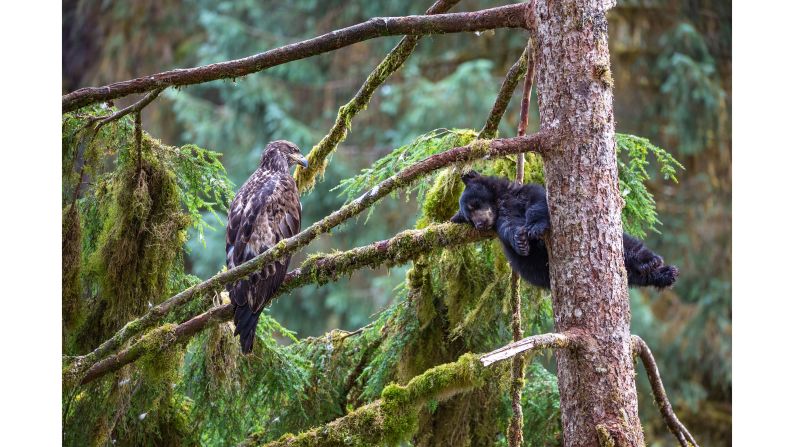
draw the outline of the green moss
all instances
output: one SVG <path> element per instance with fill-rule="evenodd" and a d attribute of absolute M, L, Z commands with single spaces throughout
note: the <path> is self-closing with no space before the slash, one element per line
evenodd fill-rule
<path fill-rule="evenodd" d="M 493 175 L 502 177 L 506 177 L 512 180 L 516 179 L 516 155 L 495 159 L 492 163 L 488 163 L 482 166 L 482 173 L 486 175 Z M 539 154 L 532 152 L 524 153 L 525 158 L 524 173 L 524 183 L 530 183 L 545 184 L 545 178 L 542 158 Z"/>
<path fill-rule="evenodd" d="M 180 148 L 168 147 L 144 133 L 140 157 L 134 143 L 132 117 L 127 117 L 104 126 L 96 133 L 89 124 L 89 119 L 112 112 L 102 107 L 89 107 L 63 117 L 62 159 L 63 163 L 63 287 L 64 353 L 75 354 L 93 349 L 123 325 L 192 281 L 183 271 L 182 250 L 187 237 L 186 228 L 191 225 L 201 228 L 201 213 L 225 206 L 231 193 L 219 155 L 190 145 Z M 77 389 L 83 368 L 91 364 L 76 365 L 71 357 L 64 357 L 64 443 L 68 445 L 108 445 L 113 438 L 117 445 L 194 445 L 196 441 L 189 418 L 189 402 L 173 391 L 179 381 L 184 352 L 182 345 L 172 343 L 176 325 L 168 324 L 146 334 L 126 348 L 143 357 L 138 362 Z M 138 333 L 139 325 L 131 325 L 127 333 Z M 79 191 L 76 187 L 81 180 L 84 186 Z"/>
<path fill-rule="evenodd" d="M 76 206 L 69 205 L 63 210 L 62 223 L 62 320 L 63 330 L 61 334 L 65 337 L 76 324 L 79 316 L 81 300 L 80 272 L 81 268 L 81 234 L 80 217 Z"/>
<path fill-rule="evenodd" d="M 316 183 L 316 178 L 323 175 L 327 166 L 329 158 L 341 142 L 345 140 L 348 132 L 352 127 L 352 120 L 360 111 L 365 110 L 374 92 L 388 77 L 399 69 L 415 47 L 418 37 L 407 37 L 408 41 L 404 40 L 382 60 L 367 78 L 365 82 L 352 99 L 346 104 L 340 107 L 334 124 L 329 132 L 310 152 L 307 158 L 309 162 L 308 168 L 298 168 L 294 175 L 300 192 L 304 192 L 312 189 Z"/>
<path fill-rule="evenodd" d="M 148 333 L 139 341 L 135 349 L 139 349 L 146 353 L 142 356 L 143 373 L 147 380 L 154 383 L 177 383 L 179 376 L 179 371 L 184 353 L 181 345 L 174 343 L 176 324 L 169 323 L 163 325 Z"/>
<path fill-rule="evenodd" d="M 409 297 L 415 310 L 417 318 L 421 329 L 430 325 L 437 315 L 435 306 L 433 306 L 432 299 L 424 299 L 425 296 L 432 296 L 432 287 L 430 273 L 427 264 L 427 259 L 424 257 L 415 261 L 413 266 L 407 274 L 407 283 L 409 290 Z"/>
<path fill-rule="evenodd" d="M 392 384 L 384 388 L 379 401 L 361 407 L 345 416 L 325 425 L 297 435 L 287 434 L 267 445 L 278 446 L 353 446 L 396 445 L 408 440 L 418 430 L 419 414 L 431 401 L 436 403 L 456 394 L 485 384 L 493 370 L 482 366 L 476 355 L 465 354 L 455 362 L 435 367 L 414 378 L 404 386 Z"/>
<path fill-rule="evenodd" d="M 605 425 L 600 424 L 596 426 L 596 429 L 600 447 L 616 447 L 616 443 L 614 439 Z"/>
<path fill-rule="evenodd" d="M 490 149 L 491 140 L 485 139 L 476 139 L 470 143 L 471 151 L 470 159 L 478 160 L 484 158 L 488 153 Z"/>
<path fill-rule="evenodd" d="M 446 168 L 437 175 L 433 184 L 427 192 L 422 207 L 422 215 L 417 223 L 417 228 L 423 228 L 433 223 L 444 222 L 448 221 L 455 213 L 458 209 L 458 199 L 463 190 L 463 183 L 459 180 L 460 174 L 458 170 L 453 168 Z"/>
<path fill-rule="evenodd" d="M 157 304 L 170 294 L 170 281 L 174 268 L 181 268 L 181 251 L 186 238 L 186 229 L 191 223 L 189 216 L 182 211 L 176 176 L 163 162 L 158 143 L 145 136 L 140 171 L 137 156 L 127 153 L 119 155 L 119 169 L 107 179 L 107 192 L 98 197 L 98 216 L 103 217 L 103 225 L 95 243 L 95 249 L 87 261 L 89 277 L 98 284 L 100 301 L 96 306 L 104 311 L 90 323 L 94 327 L 87 335 L 86 345 L 94 346 L 120 328 L 123 323 L 143 313 L 151 305 Z"/>

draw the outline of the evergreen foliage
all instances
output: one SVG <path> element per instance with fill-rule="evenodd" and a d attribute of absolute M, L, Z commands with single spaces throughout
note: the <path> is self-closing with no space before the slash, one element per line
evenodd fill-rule
<path fill-rule="evenodd" d="M 647 156 L 649 152 L 655 157 L 659 171 L 665 180 L 672 179 L 677 184 L 676 171 L 684 167 L 666 151 L 652 144 L 648 139 L 626 134 L 616 134 L 616 145 L 618 168 L 619 185 L 625 204 L 622 214 L 624 229 L 628 233 L 641 238 L 646 236 L 645 230 L 659 231 L 655 227 L 660 224 L 656 210 L 653 196 L 647 188 L 646 183 L 650 178 L 646 168 L 649 163 Z"/>
<path fill-rule="evenodd" d="M 661 87 L 663 102 L 661 106 L 669 118 L 661 130 L 676 138 L 678 148 L 682 154 L 692 154 L 712 145 L 719 137 L 715 134 L 724 119 L 724 103 L 726 94 L 721 85 L 714 60 L 702 35 L 690 23 L 681 23 L 661 37 L 660 44 L 664 49 L 657 58 L 657 70 L 666 74 Z"/>
<path fill-rule="evenodd" d="M 510 272 L 495 241 L 438 250 L 415 261 L 409 269 L 392 268 L 389 275 L 360 275 L 319 288 L 310 285 L 294 292 L 261 318 L 255 355 L 241 358 L 228 323 L 217 324 L 185 345 L 165 351 L 158 350 L 114 374 L 83 387 L 63 389 L 65 445 L 220 445 L 243 441 L 252 445 L 309 430 L 389 396 L 402 403 L 401 385 L 439 364 L 456 361 L 461 354 L 489 350 L 510 341 L 506 298 Z M 382 38 L 339 53 L 281 66 L 247 78 L 168 91 L 169 114 L 153 123 L 161 133 L 222 152 L 225 157 L 190 144 L 175 149 L 145 135 L 141 175 L 129 117 L 103 127 L 96 136 L 84 127 L 89 117 L 112 112 L 105 106 L 91 107 L 63 117 L 63 276 L 64 354 L 84 353 L 132 316 L 198 280 L 185 270 L 207 277 L 223 265 L 223 215 L 233 189 L 227 175 L 239 185 L 252 170 L 265 143 L 287 137 L 306 149 L 319 140 L 336 113 L 395 41 Z M 719 268 L 730 256 L 730 231 L 699 237 L 692 229 L 727 221 L 730 214 L 709 200 L 721 192 L 720 166 L 681 179 L 689 185 L 672 196 L 660 183 L 682 168 L 670 154 L 638 136 L 617 134 L 620 187 L 626 203 L 623 216 L 626 232 L 662 239 L 674 254 L 666 259 L 694 273 L 683 277 L 675 292 L 652 295 L 631 292 L 635 330 L 657 348 L 675 402 L 686 396 L 690 411 L 723 414 L 719 402 L 730 401 L 730 305 L 730 275 Z M 413 161 L 475 140 L 476 132 L 455 127 L 473 127 L 484 121 L 505 67 L 514 61 L 526 43 L 524 36 L 500 33 L 496 50 L 487 36 L 449 36 L 424 40 L 406 66 L 376 92 L 355 129 L 329 165 L 324 182 L 339 187 L 340 197 L 317 190 L 303 198 L 305 222 L 313 222 Z M 218 2 L 199 0 L 155 21 L 170 33 L 148 33 L 138 8 L 113 4 L 101 12 L 130 24 L 102 49 L 107 61 L 129 71 L 129 61 L 158 60 L 148 72 L 164 68 L 159 55 L 174 46 L 181 67 L 243 56 L 328 30 L 331 23 L 348 24 L 374 16 L 420 13 L 428 3 L 355 2 L 339 8 L 311 0 L 265 9 L 256 1 Z M 718 58 L 701 25 L 686 23 L 671 27 L 658 53 L 650 54 L 655 102 L 641 124 L 624 126 L 632 132 L 651 136 L 690 167 L 723 140 L 726 99 Z M 427 399 L 413 418 L 401 419 L 397 432 L 424 442 L 466 439 L 474 444 L 503 445 L 509 409 L 506 371 L 497 371 L 495 378 L 479 388 L 447 400 Z M 351 223 L 306 251 L 326 251 L 386 238 L 400 229 L 446 221 L 457 208 L 462 166 L 446 169 L 405 189 L 406 202 L 384 200 L 368 222 Z M 525 445 L 560 445 L 559 404 L 555 377 L 546 368 L 548 360 L 536 356 L 531 363 L 523 396 Z M 551 327 L 551 302 L 542 291 L 524 286 L 522 296 L 525 333 L 538 333 Z M 515 160 L 507 158 L 472 164 L 485 174 L 515 177 Z M 165 328 L 208 307 L 214 297 L 203 297 L 164 319 Z M 543 183 L 542 161 L 528 153 L 525 174 L 527 181 Z M 728 247 L 707 257 L 677 249 L 695 240 L 708 247 Z M 136 56 L 120 50 L 148 48 L 151 43 L 159 56 Z M 511 133 L 516 112 L 511 108 L 499 129 Z M 116 70 L 107 81 L 131 77 Z M 356 334 L 327 328 L 362 328 Z M 690 210 L 683 219 L 670 208 Z M 665 220 L 665 234 L 658 235 L 659 220 Z M 658 216 L 654 197 L 662 196 Z"/>
<path fill-rule="evenodd" d="M 138 345 L 147 352 L 141 361 L 91 385 L 94 393 L 67 399 L 66 425 L 90 423 L 94 428 L 90 436 L 70 437 L 70 442 L 105 442 L 113 436 L 130 436 L 134 443 L 219 444 L 231 439 L 263 442 L 344 416 L 379 397 L 386 399 L 380 408 L 387 420 L 397 409 L 388 396 L 397 392 L 389 383 L 405 383 L 441 363 L 456 361 L 463 353 L 488 351 L 510 340 L 505 299 L 511 272 L 496 242 L 486 242 L 437 250 L 416 261 L 393 305 L 357 335 L 336 331 L 299 340 L 267 313 L 260 319 L 256 354 L 241 358 L 228 323 L 220 323 L 184 346 L 175 343 L 163 351 L 158 340 L 172 333 L 168 324 L 145 336 Z M 105 156 L 115 157 L 115 167 L 109 172 L 94 171 L 98 180 L 78 202 L 86 228 L 80 262 L 85 268 L 81 298 L 93 312 L 86 320 L 104 325 L 86 324 L 76 333 L 81 345 L 93 346 L 124 322 L 144 312 L 146 299 L 158 302 L 183 282 L 182 253 L 189 225 L 200 229 L 208 225 L 202 217 L 217 210 L 230 196 L 230 187 L 217 154 L 194 146 L 170 148 L 145 135 L 139 156 L 130 138 L 131 127 L 122 121 L 108 126 L 108 141 L 98 137 L 88 145 L 111 141 L 120 145 Z M 383 429 L 393 441 L 413 435 L 443 440 L 475 438 L 487 443 L 501 442 L 504 422 L 463 425 L 454 429 L 428 431 L 438 417 L 501 421 L 509 411 L 504 378 L 479 385 L 477 389 L 448 400 L 434 397 L 396 427 Z M 436 130 L 392 151 L 358 176 L 339 182 L 349 198 L 425 157 L 472 142 L 477 136 L 473 130 Z M 448 220 L 457 208 L 460 166 L 439 171 L 434 180 L 406 187 L 405 194 L 415 193 L 420 212 L 419 227 Z M 550 325 L 549 297 L 529 286 L 521 293 L 529 330 Z M 554 388 L 541 364 L 535 364 L 527 388 L 549 390 L 524 398 L 527 409 L 554 407 Z M 644 139 L 626 136 L 633 178 L 647 175 L 644 168 L 647 146 L 667 163 L 665 174 L 674 160 Z M 509 174 L 515 163 L 509 160 L 475 162 L 485 174 Z M 530 154 L 525 177 L 542 180 L 542 163 Z M 544 443 L 556 434 L 539 415 L 527 422 L 532 430 L 544 423 Z M 65 223 L 76 218 L 67 205 Z M 487 412 L 475 412 L 471 408 L 489 408 Z M 652 201 L 637 205 L 652 207 Z"/>
<path fill-rule="evenodd" d="M 135 146 L 130 116 L 95 130 L 91 118 L 113 112 L 103 107 L 93 107 L 63 116 L 64 204 L 63 260 L 64 276 L 64 354 L 85 353 L 111 335 L 125 323 L 195 280 L 184 272 L 183 251 L 189 226 L 205 227 L 202 212 L 223 209 L 232 191 L 217 154 L 194 146 L 173 148 L 144 134 L 140 148 Z M 74 389 L 65 382 L 64 399 L 65 442 L 74 445 L 104 445 L 113 439 L 123 445 L 190 445 L 193 438 L 188 426 L 189 399 L 174 390 L 182 364 L 182 348 L 174 347 L 145 356 L 138 366 L 126 367 L 113 376 L 89 385 L 86 389 Z M 147 336 L 148 343 L 157 344 L 159 338 Z M 165 330 L 159 333 L 167 337 L 169 332 Z M 76 427 L 91 427 L 87 431 Z"/>

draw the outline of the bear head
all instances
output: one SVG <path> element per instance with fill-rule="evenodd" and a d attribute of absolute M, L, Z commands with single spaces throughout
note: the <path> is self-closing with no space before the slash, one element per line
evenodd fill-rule
<path fill-rule="evenodd" d="M 497 197 L 487 183 L 486 178 L 475 171 L 470 171 L 462 175 L 461 179 L 466 186 L 459 200 L 459 210 L 451 219 L 452 222 L 459 223 L 469 223 L 479 230 L 486 230 L 493 229 L 495 225 L 497 217 Z"/>

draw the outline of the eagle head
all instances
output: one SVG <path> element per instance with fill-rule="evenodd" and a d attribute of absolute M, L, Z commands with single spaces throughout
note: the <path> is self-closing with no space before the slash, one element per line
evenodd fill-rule
<path fill-rule="evenodd" d="M 271 170 L 280 170 L 287 171 L 291 167 L 298 164 L 304 167 L 308 167 L 308 161 L 301 153 L 299 148 L 294 143 L 284 140 L 277 140 L 269 143 L 263 151 L 260 162 L 260 168 Z"/>

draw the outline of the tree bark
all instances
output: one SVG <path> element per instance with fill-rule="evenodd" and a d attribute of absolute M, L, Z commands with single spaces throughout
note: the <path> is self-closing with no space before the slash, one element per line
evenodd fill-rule
<path fill-rule="evenodd" d="M 535 14 L 529 18 L 536 25 L 537 83 L 541 128 L 558 137 L 544 155 L 546 181 L 552 230 L 547 237 L 556 331 L 576 334 L 575 349 L 558 351 L 556 356 L 561 403 L 564 445 L 570 447 L 608 445 L 642 446 L 644 442 L 637 407 L 637 398 L 629 328 L 630 312 L 623 258 L 621 211 L 623 205 L 618 186 L 614 132 L 612 84 L 608 46 L 606 11 L 615 4 L 608 0 L 537 0 Z"/>

